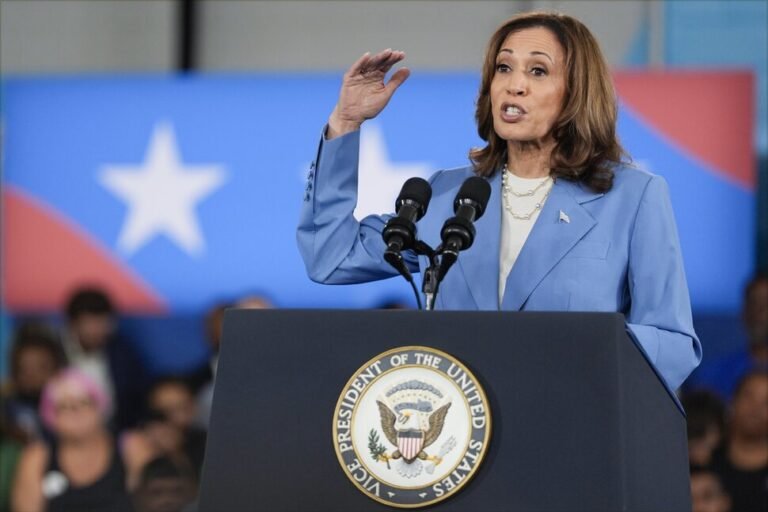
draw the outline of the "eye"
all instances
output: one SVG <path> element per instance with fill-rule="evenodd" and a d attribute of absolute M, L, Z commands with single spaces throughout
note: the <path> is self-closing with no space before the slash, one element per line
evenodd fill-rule
<path fill-rule="evenodd" d="M 510 71 L 510 67 L 508 65 L 501 63 L 500 63 L 496 65 L 496 71 L 500 73 L 505 73 L 509 71 Z"/>
<path fill-rule="evenodd" d="M 531 73 L 535 76 L 546 76 L 547 72 L 546 68 L 540 66 L 536 66 L 531 69 Z"/>

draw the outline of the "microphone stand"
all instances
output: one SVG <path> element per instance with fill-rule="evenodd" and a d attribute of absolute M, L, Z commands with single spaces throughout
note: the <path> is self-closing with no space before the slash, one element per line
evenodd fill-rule
<path fill-rule="evenodd" d="M 422 287 L 422 291 L 425 297 L 425 309 L 430 311 L 434 310 L 434 306 L 440 283 L 445 274 L 441 270 L 441 260 L 444 252 L 442 245 L 438 246 L 437 250 L 432 249 L 429 245 L 420 240 L 416 242 L 414 249 L 417 254 L 427 256 L 430 263 L 423 274 Z"/>

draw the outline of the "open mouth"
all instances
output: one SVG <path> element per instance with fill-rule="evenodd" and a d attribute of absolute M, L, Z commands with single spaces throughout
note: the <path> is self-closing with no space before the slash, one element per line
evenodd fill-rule
<path fill-rule="evenodd" d="M 513 122 L 518 120 L 528 112 L 524 108 L 517 104 L 509 103 L 504 103 L 501 108 L 501 115 L 502 119 L 509 122 Z"/>

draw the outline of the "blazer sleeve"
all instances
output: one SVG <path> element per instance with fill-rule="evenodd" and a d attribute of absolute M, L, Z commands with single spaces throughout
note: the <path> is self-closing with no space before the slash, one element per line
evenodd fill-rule
<path fill-rule="evenodd" d="M 358 170 L 360 130 L 329 140 L 321 139 L 316 160 L 311 167 L 306 187 L 297 233 L 298 246 L 309 277 L 316 282 L 328 284 L 345 284 L 372 281 L 399 275 L 383 258 L 385 247 L 381 234 L 390 215 L 370 215 L 358 222 L 353 215 L 357 202 Z M 412 251 L 404 251 L 403 256 L 411 272 L 418 272 L 418 259 Z"/>
<path fill-rule="evenodd" d="M 653 176 L 646 185 L 637 213 L 630 242 L 628 278 L 631 303 L 627 319 L 629 332 L 637 341 L 671 390 L 677 389 L 700 362 L 702 354 L 701 344 L 694 331 L 690 301 L 676 225 L 666 182 L 660 176 Z"/>

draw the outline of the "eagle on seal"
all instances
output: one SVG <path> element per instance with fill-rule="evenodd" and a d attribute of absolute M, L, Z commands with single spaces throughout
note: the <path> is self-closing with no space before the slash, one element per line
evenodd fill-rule
<path fill-rule="evenodd" d="M 414 407 L 409 407 L 398 412 L 393 411 L 390 407 L 381 401 L 377 400 L 381 421 L 381 426 L 388 441 L 399 448 L 388 458 L 393 459 L 402 459 L 409 465 L 417 459 L 424 460 L 435 460 L 440 458 L 428 455 L 424 450 L 436 441 L 442 432 L 446 415 L 451 405 L 450 401 L 432 412 L 430 403 L 421 401 Z"/>

